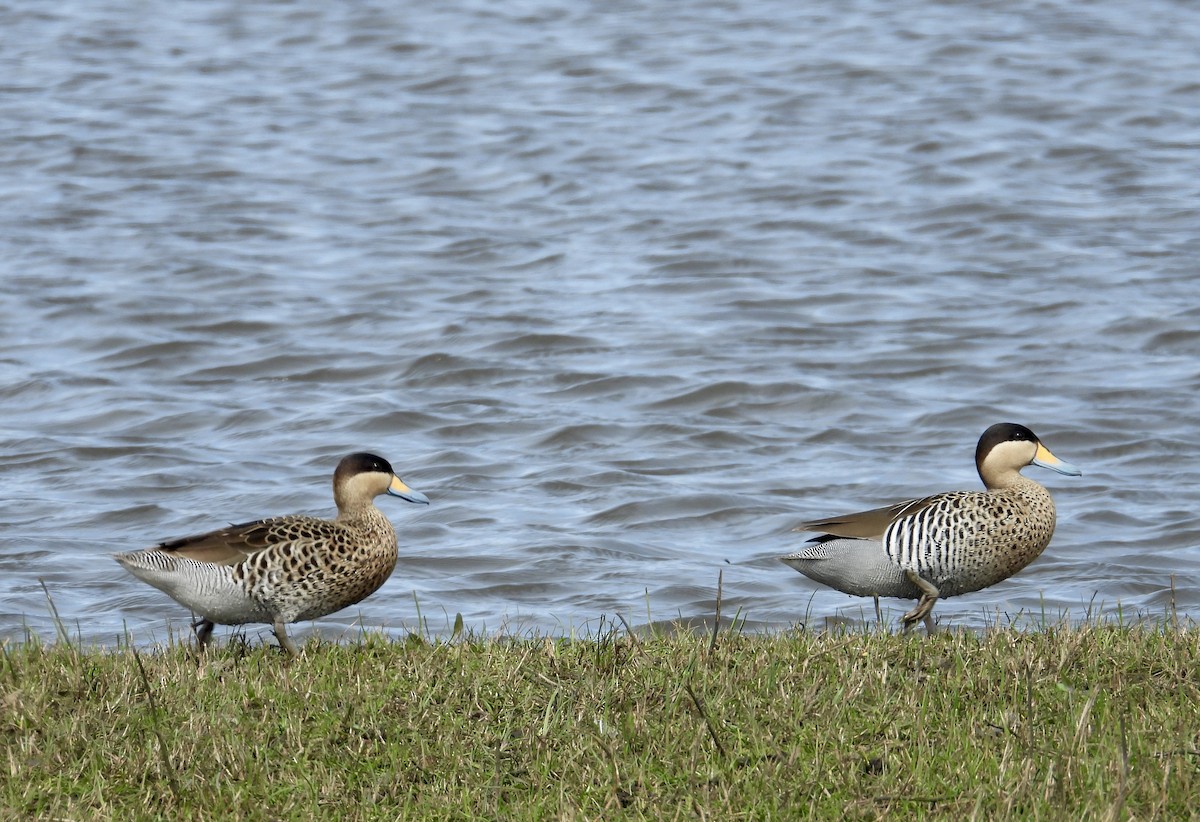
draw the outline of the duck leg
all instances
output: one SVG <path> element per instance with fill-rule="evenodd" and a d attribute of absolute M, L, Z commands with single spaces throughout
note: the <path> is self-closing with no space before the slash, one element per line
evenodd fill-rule
<path fill-rule="evenodd" d="M 905 574 L 909 581 L 921 590 L 922 594 L 916 606 L 902 617 L 905 633 L 907 633 L 918 620 L 923 621 L 929 634 L 935 632 L 936 628 L 931 616 L 931 612 L 939 597 L 939 591 L 933 584 L 917 575 L 914 571 L 906 569 Z"/>
<path fill-rule="evenodd" d="M 273 624 L 274 632 L 280 645 L 288 654 L 294 658 L 299 657 L 300 653 L 296 646 L 287 633 L 285 624 L 280 620 L 276 620 Z"/>
<path fill-rule="evenodd" d="M 196 634 L 198 644 L 198 648 L 200 652 L 204 651 L 211 637 L 214 627 L 214 622 L 203 617 L 194 622 L 192 626 Z"/>

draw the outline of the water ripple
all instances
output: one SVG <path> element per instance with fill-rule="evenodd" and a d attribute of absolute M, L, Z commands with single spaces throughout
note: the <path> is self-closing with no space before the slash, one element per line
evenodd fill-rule
<path fill-rule="evenodd" d="M 329 474 L 342 453 L 376 449 L 434 501 L 427 510 L 381 502 L 400 532 L 401 566 L 380 593 L 310 629 L 341 636 L 358 626 L 450 628 L 458 611 L 473 627 L 505 632 L 589 630 L 620 613 L 634 623 L 703 625 L 722 579 L 722 610 L 758 628 L 874 619 L 871 605 L 810 584 L 775 559 L 796 545 L 795 522 L 938 490 L 978 487 L 970 457 L 980 430 L 999 419 L 1026 422 L 1086 474 L 1078 479 L 1042 475 L 1059 505 L 1059 529 L 1046 555 L 1011 581 L 937 607 L 954 624 L 984 625 L 999 615 L 1200 610 L 1197 321 L 1194 159 L 1198 146 L 1200 14 L 1184 6 L 1017 4 L 907 8 L 872 0 L 854 4 L 718 3 L 587 5 L 461 1 L 417 6 L 214 3 L 142 13 L 115 2 L 0 8 L 10 70 L 0 89 L 0 241 L 7 270 L 0 280 L 0 477 L 0 638 L 56 632 L 39 580 L 45 580 L 68 629 L 96 642 L 166 638 L 188 615 L 109 561 L 109 552 L 252 517 L 295 511 L 330 513 Z"/>

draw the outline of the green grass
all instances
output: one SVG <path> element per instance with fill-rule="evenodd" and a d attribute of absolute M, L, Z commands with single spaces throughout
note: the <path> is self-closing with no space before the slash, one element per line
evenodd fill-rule
<path fill-rule="evenodd" d="M 186 644 L 156 651 L 86 650 L 65 643 L 8 645 L 0 658 L 0 819 L 188 818 L 289 819 L 336 818 L 526 819 L 1037 818 L 1185 818 L 1196 815 L 1200 781 L 1200 638 L 1194 630 L 1093 625 L 1076 628 L 901 636 L 877 632 L 750 635 L 634 637 L 616 633 L 597 640 L 477 639 L 392 641 L 372 635 L 351 646 L 310 641 L 300 661 L 236 639 L 200 660 Z"/>

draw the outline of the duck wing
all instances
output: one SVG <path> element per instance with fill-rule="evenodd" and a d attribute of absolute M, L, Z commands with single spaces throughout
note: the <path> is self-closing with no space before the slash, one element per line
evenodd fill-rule
<path fill-rule="evenodd" d="M 834 516 L 802 523 L 793 530 L 802 531 L 816 531 L 826 535 L 838 537 L 881 540 L 887 528 L 896 521 L 915 514 L 936 503 L 943 495 L 939 494 L 926 497 L 902 501 L 891 505 L 859 512 Z"/>
<path fill-rule="evenodd" d="M 282 516 L 228 526 L 211 532 L 172 539 L 158 544 L 154 549 L 199 561 L 222 565 L 235 565 L 268 548 L 302 539 L 318 538 L 339 530 L 336 523 L 315 517 L 301 516 Z"/>

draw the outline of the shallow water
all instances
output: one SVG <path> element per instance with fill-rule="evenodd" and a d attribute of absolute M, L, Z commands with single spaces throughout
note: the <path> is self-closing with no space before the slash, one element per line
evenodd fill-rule
<path fill-rule="evenodd" d="M 381 592 L 309 629 L 447 630 L 458 612 L 475 631 L 569 633 L 608 624 L 711 616 L 721 575 L 723 612 L 758 628 L 874 618 L 871 604 L 812 584 L 776 559 L 798 545 L 797 521 L 940 490 L 977 487 L 971 457 L 980 431 L 997 420 L 1022 421 L 1086 474 L 1079 480 L 1028 469 L 1056 495 L 1060 527 L 1047 553 L 1013 580 L 937 606 L 943 622 L 968 627 L 1021 616 L 1200 612 L 1200 431 L 1199 191 L 1194 165 L 1200 143 L 1200 11 L 1185 3 L 927 3 L 912 11 L 878 0 L 847 3 L 716 2 L 348 4 L 284 3 L 67 3 L 0 9 L 0 261 L 0 477 L 0 638 L 55 634 L 43 581 L 67 629 L 93 642 L 157 640 L 186 626 L 183 608 L 127 575 L 107 555 L 229 522 L 288 512 L 329 513 L 331 468 L 349 450 L 376 450 L 434 502 L 428 508 L 381 501 L 400 533 L 400 567 Z M 893 619 L 910 603 L 886 602 Z"/>

